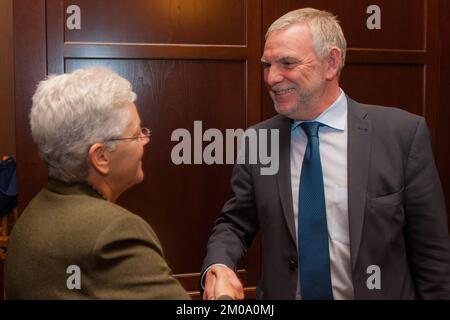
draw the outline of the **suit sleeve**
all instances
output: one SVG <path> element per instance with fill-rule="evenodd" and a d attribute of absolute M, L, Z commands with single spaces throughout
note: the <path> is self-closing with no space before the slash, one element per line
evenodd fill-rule
<path fill-rule="evenodd" d="M 254 196 L 254 190 L 251 171 L 252 167 L 247 164 L 236 164 L 233 170 L 231 181 L 232 196 L 226 203 L 223 208 L 220 216 L 217 220 L 207 246 L 207 253 L 203 263 L 202 272 L 210 265 L 216 263 L 224 264 L 233 269 L 237 268 L 239 262 L 245 254 L 252 241 L 254 236 L 258 229 L 258 224 Z"/>
<path fill-rule="evenodd" d="M 190 299 L 185 291 L 177 280 L 172 276 L 172 272 L 163 257 L 163 253 L 157 236 L 148 224 L 138 216 L 132 215 L 122 215 L 111 222 L 103 233 L 98 238 L 91 256 L 94 276 L 92 281 L 98 281 L 98 285 L 94 286 L 96 291 L 91 294 L 100 299 Z"/>
<path fill-rule="evenodd" d="M 425 121 L 422 117 L 418 124 L 411 146 L 406 167 L 405 182 L 406 240 L 410 262 L 418 296 L 423 299 L 450 299 L 450 243 L 447 220 L 447 213 L 443 194 L 439 178 L 432 154 L 429 134 Z"/>

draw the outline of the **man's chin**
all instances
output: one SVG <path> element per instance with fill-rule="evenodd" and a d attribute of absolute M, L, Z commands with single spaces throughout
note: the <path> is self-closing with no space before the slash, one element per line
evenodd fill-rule
<path fill-rule="evenodd" d="M 291 115 L 295 113 L 295 107 L 291 106 L 293 105 L 281 104 L 281 103 L 279 104 L 275 102 L 275 109 L 277 113 L 285 116 L 288 117 Z"/>

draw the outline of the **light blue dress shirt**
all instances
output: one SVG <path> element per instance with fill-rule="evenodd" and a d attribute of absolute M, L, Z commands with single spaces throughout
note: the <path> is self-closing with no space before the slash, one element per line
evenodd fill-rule
<path fill-rule="evenodd" d="M 354 292 L 352 282 L 350 252 L 348 208 L 347 161 L 347 99 L 345 94 L 341 89 L 341 94 L 333 104 L 312 121 L 316 121 L 326 125 L 320 127 L 319 132 L 320 145 L 319 146 L 323 175 L 327 222 L 329 241 L 330 262 L 332 285 L 334 299 L 354 299 Z M 298 227 L 299 187 L 302 164 L 308 140 L 306 135 L 299 125 L 302 121 L 294 121 L 291 128 L 291 182 L 294 214 L 296 231 Z M 296 296 L 300 297 L 299 289 Z"/>

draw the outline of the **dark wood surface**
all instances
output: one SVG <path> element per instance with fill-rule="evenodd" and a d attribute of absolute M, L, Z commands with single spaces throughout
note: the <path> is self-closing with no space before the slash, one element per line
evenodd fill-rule
<path fill-rule="evenodd" d="M 45 1 L 39 0 L 15 0 L 13 20 L 14 30 L 14 74 L 15 96 L 16 136 L 17 170 L 18 204 L 18 209 L 20 213 L 45 183 L 47 175 L 46 169 L 38 154 L 37 147 L 33 144 L 29 123 L 29 112 L 31 108 L 31 98 L 38 82 L 44 79 L 47 74 L 46 57 Z"/>
<path fill-rule="evenodd" d="M 15 155 L 15 137 L 14 114 L 14 94 L 13 51 L 13 15 L 12 0 L 2 0 L 0 3 L 0 60 L 0 141 L 0 158 L 4 155 Z"/>
<path fill-rule="evenodd" d="M 450 1 L 440 0 L 439 16 L 440 28 L 439 26 L 440 60 L 440 81 L 439 85 L 440 89 L 440 100 L 437 120 L 435 152 L 436 156 L 437 164 L 447 202 L 447 209 L 449 212 L 450 206 L 450 121 L 450 42 L 449 38 L 450 32 Z"/>
<path fill-rule="evenodd" d="M 423 65 L 404 64 L 360 63 L 349 63 L 344 69 L 342 75 L 342 88 L 352 98 L 360 102 L 401 108 L 413 113 L 424 115 L 424 81 L 425 75 Z"/>
<path fill-rule="evenodd" d="M 2 0 L 0 3 L 0 159 L 5 155 L 11 155 L 15 156 L 15 153 L 14 112 L 13 57 L 13 19 L 12 0 Z M 3 242 L 0 245 L 0 300 L 3 299 L 3 277 L 4 253 Z"/>
<path fill-rule="evenodd" d="M 394 49 L 411 50 L 420 50 L 424 49 L 424 30 L 425 20 L 424 9 L 426 0 L 380 0 L 376 1 L 368 0 L 344 1 L 322 0 L 264 0 L 264 30 L 267 30 L 271 23 L 283 14 L 292 10 L 304 7 L 310 7 L 329 11 L 338 16 L 340 22 L 345 35 L 350 47 L 359 48 Z M 369 16 L 366 12 L 367 7 L 376 4 L 381 8 L 381 15 L 382 19 L 381 30 L 368 30 L 366 27 L 366 21 Z"/>
<path fill-rule="evenodd" d="M 144 44 L 151 43 L 171 44 L 246 45 L 246 33 L 241 31 L 246 29 L 247 23 L 246 1 L 240 0 L 181 0 L 159 1 L 117 0 L 113 1 L 107 0 L 98 0 L 94 1 L 86 0 L 66 1 L 64 3 L 64 8 L 70 5 L 78 5 L 82 13 L 82 25 L 80 31 L 74 32 L 66 29 L 65 36 L 65 42 L 140 43 Z"/>

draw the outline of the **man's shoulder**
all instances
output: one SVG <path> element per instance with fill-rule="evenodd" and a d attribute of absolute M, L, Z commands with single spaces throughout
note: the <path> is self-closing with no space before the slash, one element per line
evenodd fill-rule
<path fill-rule="evenodd" d="M 348 108 L 349 112 L 356 114 L 364 118 L 372 120 L 403 122 L 414 122 L 416 123 L 424 117 L 412 113 L 407 111 L 403 108 L 397 107 L 391 107 L 379 105 L 370 104 L 362 103 L 356 101 L 348 97 Z"/>
<path fill-rule="evenodd" d="M 348 99 L 349 125 L 354 127 L 359 125 L 359 121 L 369 121 L 373 138 L 387 144 L 394 144 L 398 143 L 399 146 L 409 146 L 416 135 L 420 127 L 426 126 L 426 122 L 423 117 L 412 113 L 400 108 L 358 103 L 352 99 Z"/>

